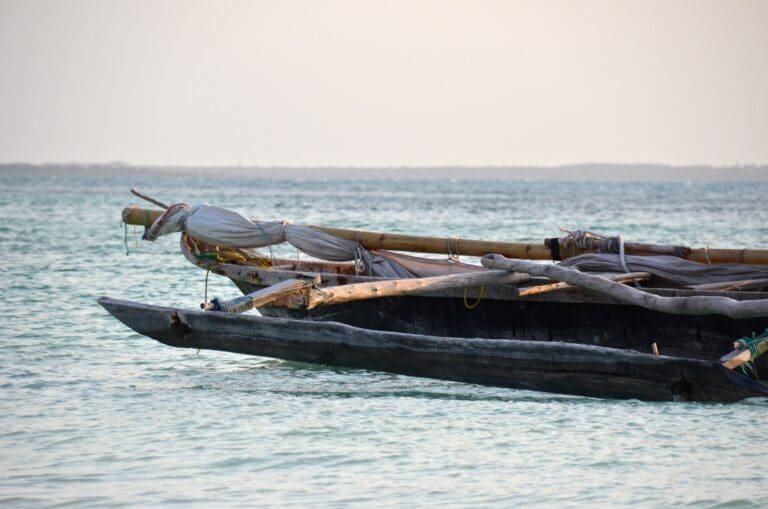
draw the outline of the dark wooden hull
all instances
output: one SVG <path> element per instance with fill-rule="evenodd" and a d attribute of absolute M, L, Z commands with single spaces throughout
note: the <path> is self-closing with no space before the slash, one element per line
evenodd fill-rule
<path fill-rule="evenodd" d="M 484 300 L 475 309 L 467 309 L 462 298 L 416 296 L 375 299 L 331 306 L 318 307 L 311 310 L 268 307 L 258 309 L 264 316 L 339 322 L 367 329 L 451 337 L 509 338 L 544 341 L 558 341 L 650 352 L 652 343 L 656 343 L 662 354 L 677 357 L 715 360 L 731 349 L 734 341 L 742 337 L 762 333 L 768 326 L 768 319 L 734 319 L 719 315 L 694 316 L 690 315 L 673 315 L 621 304 L 498 300 Z M 768 372 L 768 355 L 756 361 L 759 372 Z"/>
<path fill-rule="evenodd" d="M 604 398 L 730 402 L 749 397 L 768 396 L 768 387 L 710 361 L 654 355 L 612 348 L 555 341 L 550 342 L 509 339 L 442 337 L 363 329 L 336 322 L 323 322 L 184 310 L 146 305 L 103 297 L 98 302 L 113 315 L 134 330 L 171 346 L 208 349 L 271 357 L 302 362 L 385 371 L 400 374 L 497 386 Z"/>

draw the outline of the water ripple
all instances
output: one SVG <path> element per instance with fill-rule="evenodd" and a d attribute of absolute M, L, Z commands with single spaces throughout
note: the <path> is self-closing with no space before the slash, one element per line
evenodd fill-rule
<path fill-rule="evenodd" d="M 133 200 L 126 191 L 136 185 L 178 201 L 223 203 L 259 217 L 371 229 L 526 241 L 557 235 L 559 225 L 587 228 L 650 242 L 766 247 L 766 184 L 645 184 L 513 182 L 312 182 L 184 177 L 83 177 L 15 178 L 0 176 L 0 241 L 4 246 L 0 280 L 6 301 L 0 328 L 0 505 L 16 507 L 225 506 L 401 506 L 490 507 L 519 505 L 562 506 L 639 506 L 748 507 L 765 505 L 765 398 L 728 405 L 713 405 L 609 401 L 412 378 L 362 370 L 338 369 L 213 352 L 190 352 L 169 348 L 135 334 L 107 315 L 94 301 L 104 293 L 150 303 L 196 307 L 203 299 L 204 275 L 180 257 L 175 238 L 142 244 L 126 258 L 118 211 Z M 237 290 L 224 278 L 210 277 L 209 294 L 234 296 Z M 76 227 L 66 220 L 78 216 Z"/>

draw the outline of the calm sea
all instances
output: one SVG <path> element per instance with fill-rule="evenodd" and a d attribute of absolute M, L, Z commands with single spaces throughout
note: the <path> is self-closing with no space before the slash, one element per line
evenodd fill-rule
<path fill-rule="evenodd" d="M 181 259 L 176 236 L 137 246 L 132 228 L 126 237 L 120 222 L 121 208 L 138 200 L 127 192 L 134 186 L 166 202 L 213 203 L 239 209 L 252 217 L 424 234 L 529 241 L 557 235 L 559 226 L 625 235 L 628 240 L 736 247 L 768 247 L 768 183 L 575 183 L 495 181 L 234 180 L 215 176 L 0 176 L 0 286 L 3 290 L 0 324 L 0 505 L 13 507 L 164 506 L 443 506 L 450 507 L 670 505 L 709 507 L 768 506 L 767 438 L 768 401 L 756 400 L 729 405 L 600 400 L 485 387 L 356 370 L 336 369 L 216 352 L 173 349 L 133 333 L 95 304 L 104 295 L 157 304 L 195 307 L 203 300 L 204 273 Z M 227 297 L 238 295 L 233 283 L 212 276 L 209 293 Z"/>

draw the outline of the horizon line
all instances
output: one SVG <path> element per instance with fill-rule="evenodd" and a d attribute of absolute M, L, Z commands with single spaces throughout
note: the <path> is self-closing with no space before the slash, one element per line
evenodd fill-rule
<path fill-rule="evenodd" d="M 98 162 L 69 161 L 57 162 L 0 161 L 0 166 L 29 166 L 44 167 L 67 166 L 92 167 L 113 167 L 172 169 L 204 169 L 227 168 L 250 169 L 444 169 L 448 168 L 459 169 L 489 168 L 496 169 L 570 169 L 584 167 L 653 167 L 675 169 L 695 169 L 699 168 L 716 169 L 745 168 L 763 168 L 768 169 L 768 162 L 762 163 L 731 163 L 727 164 L 697 163 L 677 164 L 653 162 L 590 162 L 551 164 L 519 164 L 515 163 L 493 164 L 480 163 L 464 164 L 447 163 L 429 164 L 398 164 L 378 165 L 334 164 L 248 164 L 238 163 L 196 164 L 186 163 L 182 164 L 160 163 L 137 163 L 114 160 L 116 161 Z"/>

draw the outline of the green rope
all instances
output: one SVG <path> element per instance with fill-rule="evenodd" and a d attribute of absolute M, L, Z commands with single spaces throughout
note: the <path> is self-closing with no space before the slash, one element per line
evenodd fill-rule
<path fill-rule="evenodd" d="M 749 349 L 753 359 L 757 358 L 760 354 L 759 350 L 759 346 L 763 341 L 768 340 L 768 328 L 762 334 L 758 336 L 753 332 L 751 337 L 745 337 L 738 340 L 742 347 Z"/>
<path fill-rule="evenodd" d="M 753 332 L 751 336 L 743 337 L 737 341 L 742 347 L 744 349 L 749 349 L 752 359 L 752 360 L 741 365 L 741 372 L 748 376 L 751 373 L 747 373 L 747 367 L 758 382 L 759 380 L 759 375 L 754 362 L 762 353 L 759 348 L 760 344 L 768 340 L 768 328 L 762 334 L 758 336 Z"/>
<path fill-rule="evenodd" d="M 146 236 L 149 229 L 151 225 L 150 222 L 150 211 L 147 209 L 145 209 L 145 217 L 144 228 L 144 232 L 142 236 L 142 240 L 146 240 Z"/>

